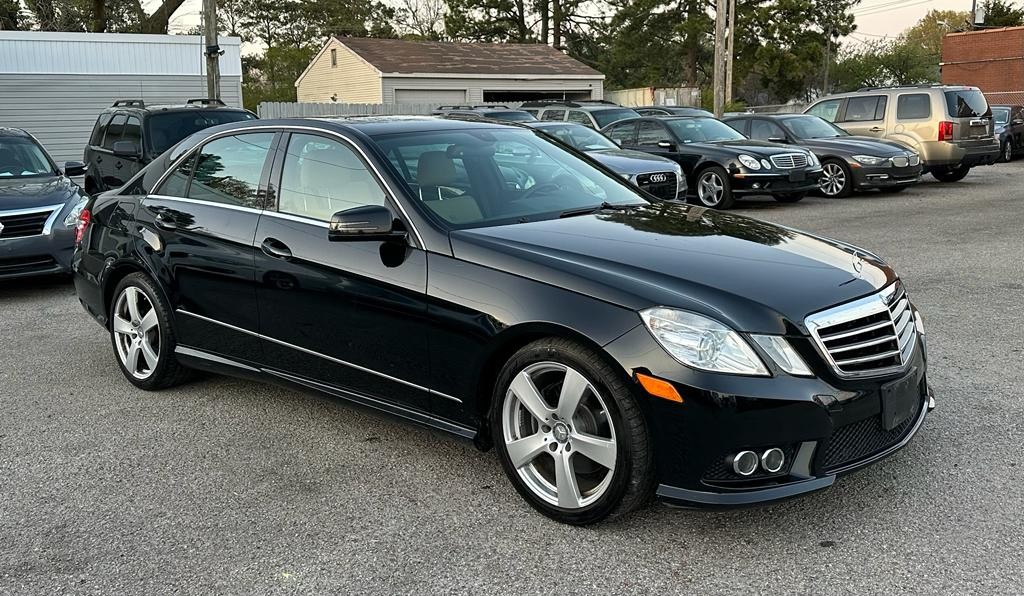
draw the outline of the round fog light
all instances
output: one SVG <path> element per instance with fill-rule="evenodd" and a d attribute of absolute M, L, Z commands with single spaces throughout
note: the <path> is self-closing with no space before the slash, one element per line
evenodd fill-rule
<path fill-rule="evenodd" d="M 752 474 L 756 471 L 758 460 L 756 453 L 749 451 L 743 451 L 734 455 L 731 462 L 732 468 L 735 473 L 742 476 L 748 476 Z"/>
<path fill-rule="evenodd" d="M 781 470 L 785 461 L 785 456 L 782 450 L 778 448 L 771 448 L 763 453 L 761 457 L 761 464 L 764 470 L 770 473 L 775 473 Z"/>

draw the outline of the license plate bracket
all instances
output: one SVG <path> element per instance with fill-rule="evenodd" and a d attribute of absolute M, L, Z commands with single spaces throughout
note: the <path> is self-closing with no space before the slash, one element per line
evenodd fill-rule
<path fill-rule="evenodd" d="M 789 180 L 792 182 L 803 182 L 806 178 L 806 172 L 803 170 L 798 170 L 796 171 L 791 171 L 789 174 Z"/>
<path fill-rule="evenodd" d="M 922 399 L 919 389 L 916 369 L 905 377 L 881 386 L 881 413 L 882 425 L 885 430 L 892 430 L 908 419 L 912 415 L 917 401 Z"/>

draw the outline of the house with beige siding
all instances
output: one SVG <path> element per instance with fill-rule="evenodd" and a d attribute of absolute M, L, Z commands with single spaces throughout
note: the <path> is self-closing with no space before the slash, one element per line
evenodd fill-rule
<path fill-rule="evenodd" d="M 335 37 L 328 40 L 295 83 L 299 102 L 468 104 L 511 102 L 553 98 L 576 99 L 602 99 L 605 75 L 545 44 L 454 43 L 372 38 Z"/>

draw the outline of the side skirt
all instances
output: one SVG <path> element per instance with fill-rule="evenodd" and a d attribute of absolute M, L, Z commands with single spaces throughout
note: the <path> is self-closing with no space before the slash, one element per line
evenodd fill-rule
<path fill-rule="evenodd" d="M 477 430 L 452 423 L 446 420 L 387 401 L 269 368 L 252 366 L 187 346 L 177 346 L 175 352 L 181 363 L 186 366 L 218 374 L 223 374 L 257 381 L 270 382 L 292 389 L 304 389 L 340 398 L 352 403 L 365 407 L 470 441 L 476 438 Z"/>

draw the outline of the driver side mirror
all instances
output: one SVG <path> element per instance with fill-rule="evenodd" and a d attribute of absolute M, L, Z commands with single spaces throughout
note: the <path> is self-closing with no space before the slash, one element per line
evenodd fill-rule
<path fill-rule="evenodd" d="M 1016 125 L 1020 125 L 1024 124 L 1024 119 L 1019 118 L 1012 120 L 1012 124 Z"/>
<path fill-rule="evenodd" d="M 328 232 L 328 240 L 333 242 L 356 241 L 385 241 L 406 238 L 406 233 L 400 221 L 396 220 L 390 209 L 381 205 L 368 205 L 353 208 L 338 212 L 333 215 L 330 222 Z"/>
<path fill-rule="evenodd" d="M 136 159 L 140 156 L 140 149 L 137 143 L 133 141 L 118 141 L 113 143 L 112 150 L 113 154 L 118 157 L 122 157 Z"/>
<path fill-rule="evenodd" d="M 766 140 L 769 142 L 781 144 L 788 144 L 789 140 L 783 137 L 770 137 Z"/>
<path fill-rule="evenodd" d="M 676 151 L 676 145 L 669 141 L 665 140 L 657 141 L 657 146 L 662 149 L 669 151 Z"/>
<path fill-rule="evenodd" d="M 74 177 L 84 175 L 86 172 L 87 167 L 83 162 L 77 161 L 67 161 L 64 165 L 64 174 L 68 177 Z"/>

